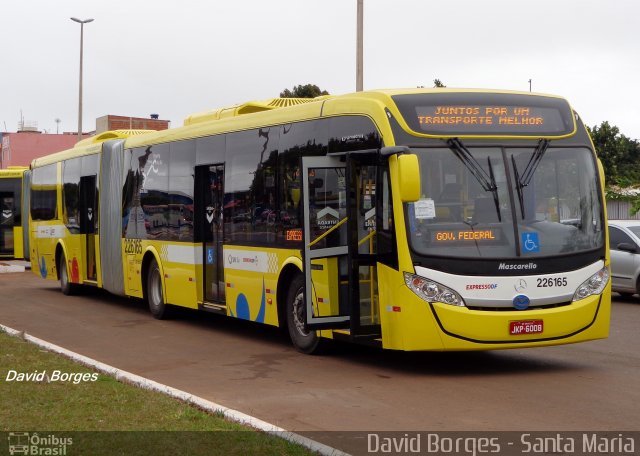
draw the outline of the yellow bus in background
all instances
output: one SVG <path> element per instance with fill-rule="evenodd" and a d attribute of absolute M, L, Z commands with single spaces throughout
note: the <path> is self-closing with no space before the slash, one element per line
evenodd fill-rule
<path fill-rule="evenodd" d="M 23 200 L 28 197 L 28 193 L 23 190 L 28 188 L 30 171 L 25 167 L 10 167 L 6 169 L 0 169 L 0 219 L 0 259 L 28 259 L 29 250 L 28 245 L 28 218 L 21 209 L 28 206 L 28 201 Z"/>
<path fill-rule="evenodd" d="M 58 281 L 66 294 L 80 284 L 100 286 L 115 294 L 143 298 L 156 318 L 166 318 L 175 307 L 192 308 L 286 328 L 296 349 L 306 353 L 317 352 L 328 339 L 348 340 L 398 350 L 478 350 L 533 347 L 585 341 L 608 337 L 611 301 L 602 169 L 584 125 L 565 99 L 556 96 L 502 91 L 447 89 L 378 90 L 316 99 L 276 99 L 249 103 L 190 116 L 181 128 L 128 136 L 104 136 L 64 153 L 32 162 L 32 271 Z"/>

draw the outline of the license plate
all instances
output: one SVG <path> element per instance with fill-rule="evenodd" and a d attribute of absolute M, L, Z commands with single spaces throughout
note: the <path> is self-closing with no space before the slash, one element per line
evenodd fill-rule
<path fill-rule="evenodd" d="M 510 335 L 517 335 L 538 334 L 543 332 L 544 325 L 543 320 L 526 320 L 522 321 L 513 321 L 509 322 L 509 329 Z"/>

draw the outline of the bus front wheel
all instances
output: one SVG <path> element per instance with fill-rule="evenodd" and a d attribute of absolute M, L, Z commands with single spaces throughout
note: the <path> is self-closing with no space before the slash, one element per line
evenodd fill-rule
<path fill-rule="evenodd" d="M 290 338 L 295 348 L 299 351 L 306 354 L 315 354 L 319 353 L 322 346 L 322 341 L 315 331 L 311 331 L 305 328 L 306 312 L 306 304 L 304 292 L 304 278 L 302 274 L 297 274 L 292 281 L 288 291 L 286 304 L 287 304 L 286 314 L 287 325 Z"/>
<path fill-rule="evenodd" d="M 157 262 L 154 258 L 150 263 L 147 271 L 146 292 L 145 296 L 149 307 L 150 313 L 157 319 L 165 319 L 170 317 L 170 306 L 164 301 L 161 271 Z"/>

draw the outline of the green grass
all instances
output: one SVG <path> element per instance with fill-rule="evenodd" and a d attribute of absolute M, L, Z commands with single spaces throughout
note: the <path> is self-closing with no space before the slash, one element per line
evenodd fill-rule
<path fill-rule="evenodd" d="M 12 337 L 0 330 L 0 431 L 9 432 L 25 431 L 73 436 L 73 452 L 69 448 L 69 454 L 228 454 L 307 455 L 315 453 L 279 438 L 245 427 L 225 419 L 219 413 L 211 414 L 173 398 L 120 382 L 99 372 L 97 380 L 77 383 L 61 382 L 6 381 L 9 370 L 27 373 L 46 371 L 50 375 L 56 370 L 66 373 L 91 373 L 96 372 L 59 355 L 44 350 L 18 337 Z M 6 439 L 1 440 L 0 451 L 6 443 Z"/>

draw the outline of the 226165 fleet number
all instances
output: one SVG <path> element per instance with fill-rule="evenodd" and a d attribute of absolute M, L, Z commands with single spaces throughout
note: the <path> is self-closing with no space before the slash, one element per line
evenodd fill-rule
<path fill-rule="evenodd" d="M 550 277 L 546 278 L 537 278 L 537 287 L 549 288 L 550 287 L 560 287 L 567 286 L 568 282 L 566 277 Z"/>

